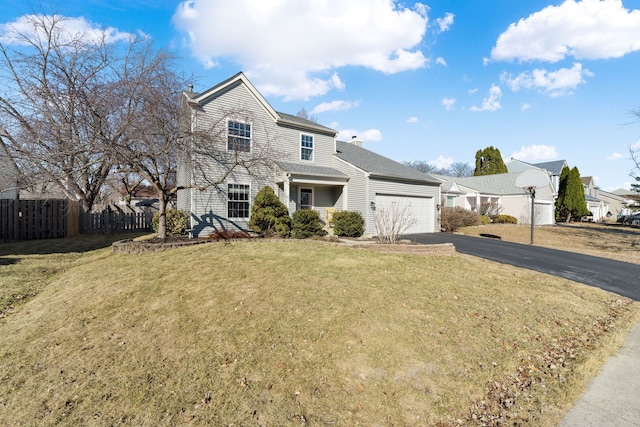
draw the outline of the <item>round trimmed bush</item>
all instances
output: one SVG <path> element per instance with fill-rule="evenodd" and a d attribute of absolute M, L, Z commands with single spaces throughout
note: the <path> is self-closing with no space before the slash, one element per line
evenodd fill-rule
<path fill-rule="evenodd" d="M 333 230 L 335 235 L 345 237 L 360 237 L 364 232 L 364 219 L 361 213 L 357 211 L 340 211 L 333 214 L 331 222 L 333 225 Z"/>
<path fill-rule="evenodd" d="M 323 223 L 318 212 L 314 210 L 304 209 L 294 211 L 292 223 L 293 223 L 291 233 L 291 237 L 298 239 L 303 239 L 316 236 L 322 236 L 326 233 L 323 228 Z"/>
<path fill-rule="evenodd" d="M 166 212 L 166 227 L 167 235 L 174 236 L 180 235 L 185 233 L 188 225 L 189 215 L 185 210 L 169 209 Z M 152 219 L 152 224 L 153 230 L 157 233 L 159 225 L 159 212 L 156 212 Z"/>
<path fill-rule="evenodd" d="M 493 217 L 492 218 L 492 222 L 496 224 L 517 224 L 517 218 L 514 217 L 509 215 L 505 215 L 501 214 L 502 215 L 497 215 Z"/>

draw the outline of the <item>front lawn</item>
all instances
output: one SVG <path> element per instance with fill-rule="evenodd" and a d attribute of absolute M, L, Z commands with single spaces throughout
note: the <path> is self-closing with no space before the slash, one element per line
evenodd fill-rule
<path fill-rule="evenodd" d="M 115 255 L 110 248 L 92 250 L 73 257 L 62 253 L 37 254 L 43 265 L 56 266 L 34 274 L 27 241 L 1 253 L 15 262 L 0 265 L 0 278 L 24 276 L 22 287 L 39 290 L 25 302 L 15 305 L 0 323 L 0 425 L 113 425 L 160 426 L 191 425 L 437 425 L 441 426 L 502 424 L 555 425 L 605 359 L 620 345 L 631 325 L 640 318 L 639 306 L 624 298 L 569 281 L 460 254 L 444 256 L 376 252 L 309 241 L 209 243 L 165 252 L 136 255 Z"/>

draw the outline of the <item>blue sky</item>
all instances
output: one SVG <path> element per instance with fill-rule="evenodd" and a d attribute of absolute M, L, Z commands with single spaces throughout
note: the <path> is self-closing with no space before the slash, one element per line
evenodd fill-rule
<path fill-rule="evenodd" d="M 157 46 L 174 50 L 181 58 L 184 71 L 198 75 L 194 90 L 202 91 L 243 70 L 276 110 L 293 114 L 304 108 L 322 123 L 339 131 L 342 140 L 356 134 L 365 141 L 365 147 L 398 161 L 421 160 L 444 168 L 453 162 L 474 162 L 475 152 L 490 145 L 499 148 L 505 161 L 513 157 L 533 163 L 564 159 L 605 190 L 628 189 L 634 165 L 629 158 L 629 146 L 640 146 L 640 123 L 630 114 L 640 106 L 640 0 L 570 0 L 566 1 L 458 0 L 417 2 L 381 0 L 203 0 L 182 1 L 156 0 L 67 0 L 56 5 L 56 13 L 72 18 L 76 27 L 108 29 L 113 33 L 142 32 L 153 38 Z M 21 15 L 32 13 L 31 7 L 22 0 L 3 0 L 0 4 L 0 36 L 11 26 L 19 26 Z M 37 2 L 32 2 L 36 12 L 41 10 Z"/>

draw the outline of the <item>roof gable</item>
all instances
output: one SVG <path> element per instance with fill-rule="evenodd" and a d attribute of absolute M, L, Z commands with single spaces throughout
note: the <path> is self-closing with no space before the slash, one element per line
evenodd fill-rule
<path fill-rule="evenodd" d="M 279 114 L 277 113 L 249 80 L 241 71 L 235 75 L 220 83 L 200 93 L 190 92 L 183 92 L 188 104 L 194 106 L 201 106 L 207 103 L 212 99 L 226 92 L 230 89 L 239 85 L 243 85 L 252 96 L 273 119 L 275 121 L 280 118 Z"/>

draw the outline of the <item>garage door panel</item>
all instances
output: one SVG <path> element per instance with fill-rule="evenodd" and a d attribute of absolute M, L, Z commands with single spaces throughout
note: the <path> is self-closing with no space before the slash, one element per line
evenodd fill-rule
<path fill-rule="evenodd" d="M 416 219 L 415 223 L 404 234 L 408 234 L 430 232 L 434 231 L 434 211 L 433 198 L 429 197 L 411 197 L 398 195 L 376 194 L 376 208 L 391 209 L 395 207 L 400 209 L 407 207 L 411 215 Z"/>

